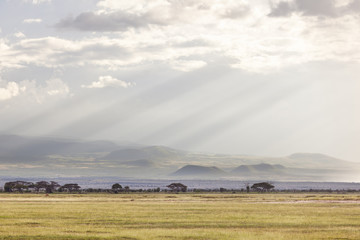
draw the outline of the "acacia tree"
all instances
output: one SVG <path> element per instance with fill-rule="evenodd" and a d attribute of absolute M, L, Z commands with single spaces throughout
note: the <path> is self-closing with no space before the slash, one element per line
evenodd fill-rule
<path fill-rule="evenodd" d="M 51 191 L 54 191 L 58 189 L 61 185 L 58 183 L 54 181 L 50 181 L 50 187 Z"/>
<path fill-rule="evenodd" d="M 40 190 L 41 189 L 45 189 L 45 192 L 48 193 L 53 193 L 53 191 L 54 191 L 59 187 L 61 186 L 57 183 L 58 182 L 52 181 L 50 183 L 46 181 L 40 181 L 35 184 L 35 189 L 38 193 Z"/>
<path fill-rule="evenodd" d="M 186 192 L 187 190 L 187 186 L 181 183 L 172 183 L 166 187 L 170 188 L 173 192 Z"/>
<path fill-rule="evenodd" d="M 6 182 L 4 185 L 4 191 L 7 192 L 12 192 L 13 191 L 12 187 L 12 183 L 14 182 Z"/>
<path fill-rule="evenodd" d="M 7 192 L 12 192 L 17 191 L 22 193 L 23 191 L 28 190 L 30 189 L 28 188 L 33 188 L 34 186 L 35 185 L 31 182 L 23 181 L 15 181 L 13 182 L 6 182 L 4 186 L 4 191 Z"/>
<path fill-rule="evenodd" d="M 121 191 L 123 189 L 121 185 L 118 183 L 116 183 L 112 185 L 112 190 L 115 191 Z"/>
<path fill-rule="evenodd" d="M 81 187 L 78 184 L 74 183 L 68 183 L 70 184 L 66 184 L 60 187 L 59 190 L 62 191 L 72 192 L 80 190 Z"/>
<path fill-rule="evenodd" d="M 251 186 L 251 189 L 253 189 L 257 191 L 262 191 L 260 192 L 268 191 L 274 188 L 274 185 L 271 184 L 267 182 L 259 182 L 261 183 L 256 183 Z"/>
<path fill-rule="evenodd" d="M 112 188 L 111 188 L 114 193 L 118 193 L 119 191 L 123 191 L 123 187 L 118 183 L 116 183 L 112 185 Z"/>

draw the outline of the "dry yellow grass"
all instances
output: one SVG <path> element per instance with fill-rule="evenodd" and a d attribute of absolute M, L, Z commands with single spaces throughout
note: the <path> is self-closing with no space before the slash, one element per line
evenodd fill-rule
<path fill-rule="evenodd" d="M 350 195 L 322 194 L 152 194 L 91 194 L 77 195 L 55 194 L 48 196 L 37 194 L 0 194 L 0 239 L 122 239 L 126 240 L 145 239 L 172 239 L 181 240 L 200 239 L 204 240 L 227 239 L 360 239 L 360 196 L 354 194 Z"/>

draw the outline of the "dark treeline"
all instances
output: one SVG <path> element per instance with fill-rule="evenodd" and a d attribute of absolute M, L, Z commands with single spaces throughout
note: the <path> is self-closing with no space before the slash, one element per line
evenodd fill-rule
<path fill-rule="evenodd" d="M 11 181 L 5 183 L 3 189 L 0 191 L 10 193 L 113 193 L 144 192 L 161 192 L 160 188 L 148 189 L 138 189 L 134 190 L 127 186 L 123 187 L 118 182 L 112 185 L 111 189 L 97 188 L 87 188 L 83 189 L 76 183 L 68 183 L 61 185 L 54 181 L 49 181 L 51 182 L 45 181 L 34 182 L 24 181 Z M 174 189 L 171 190 L 176 191 L 176 189 Z"/>
<path fill-rule="evenodd" d="M 97 188 L 87 188 L 83 189 L 76 183 L 69 183 L 62 185 L 54 181 L 41 181 L 37 182 L 21 181 L 11 181 L 5 183 L 2 192 L 13 193 L 75 193 L 118 193 L 141 192 L 169 192 L 186 192 L 188 187 L 180 183 L 172 183 L 166 187 L 170 189 L 160 189 L 160 187 L 155 188 L 151 189 L 132 189 L 128 186 L 123 186 L 118 183 L 112 185 L 111 189 Z"/>
<path fill-rule="evenodd" d="M 160 187 L 147 189 L 132 189 L 128 186 L 123 186 L 118 183 L 113 184 L 110 189 L 100 188 L 86 188 L 82 189 L 77 183 L 68 183 L 61 185 L 54 181 L 40 181 L 35 183 L 26 181 L 11 181 L 5 183 L 3 189 L 0 189 L 0 192 L 15 193 L 91 193 L 137 193 L 135 192 L 144 193 L 173 192 L 177 193 L 182 192 L 192 192 L 199 193 L 203 192 L 238 193 L 261 192 L 284 193 L 318 192 L 327 193 L 345 193 L 360 192 L 360 190 L 342 189 L 344 190 L 321 189 L 297 190 L 293 189 L 281 190 L 275 189 L 275 186 L 267 182 L 256 183 L 251 186 L 247 185 L 245 188 L 237 189 L 216 188 L 214 189 L 202 189 L 196 188 L 190 189 L 185 185 L 181 183 L 172 183 L 166 186 L 166 189 L 161 189 Z"/>
<path fill-rule="evenodd" d="M 26 181 L 12 181 L 10 182 L 6 182 L 4 185 L 3 191 L 6 192 L 21 192 L 19 193 L 28 192 L 43 192 L 47 193 L 62 192 L 76 192 L 80 190 L 82 188 L 76 183 L 69 183 L 62 185 L 54 181 L 40 181 L 35 183 Z"/>

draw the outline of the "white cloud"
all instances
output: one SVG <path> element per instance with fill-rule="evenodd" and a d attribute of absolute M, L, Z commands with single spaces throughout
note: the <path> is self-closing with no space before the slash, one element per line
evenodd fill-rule
<path fill-rule="evenodd" d="M 21 82 L 19 84 L 21 88 L 24 93 L 24 97 L 30 99 L 28 100 L 33 100 L 38 103 L 42 103 L 49 99 L 50 98 L 55 98 L 55 97 L 59 98 L 69 96 L 70 92 L 70 90 L 67 84 L 60 79 L 58 78 L 54 78 L 46 81 L 45 84 L 39 84 L 34 80 L 25 80 Z"/>
<path fill-rule="evenodd" d="M 119 87 L 126 88 L 130 87 L 134 85 L 133 83 L 123 81 L 115 78 L 111 76 L 100 76 L 99 79 L 99 81 L 93 82 L 89 85 L 82 85 L 82 88 L 97 88 L 114 87 Z"/>
<path fill-rule="evenodd" d="M 59 56 L 59 54 L 64 56 L 70 52 L 75 51 L 78 47 L 77 42 L 70 41 L 68 40 L 50 37 L 44 37 L 46 38 L 25 39 L 19 40 L 21 41 L 9 45 L 4 40 L 2 45 L 0 40 L 0 49 L 3 48 L 3 51 L 0 52 L 0 62 L 4 62 L 8 68 L 22 68 L 27 66 L 31 64 L 39 66 L 52 67 L 60 66 L 62 58 L 57 59 Z"/>
<path fill-rule="evenodd" d="M 70 92 L 68 85 L 60 79 L 56 78 L 45 81 L 45 84 L 40 84 L 33 80 L 24 80 L 18 83 L 14 82 L 8 82 L 7 84 L 0 88 L 0 101 L 8 100 L 12 99 L 16 97 L 20 101 L 24 101 L 28 103 L 32 101 L 38 103 L 42 103 L 52 98 L 56 98 L 69 96 Z"/>
<path fill-rule="evenodd" d="M 122 39 L 114 39 L 107 37 L 95 38 L 78 41 L 72 41 L 64 39 L 49 37 L 34 39 L 24 39 L 12 45 L 3 44 L 4 50 L 0 52 L 0 62 L 2 59 L 8 68 L 13 68 L 26 67 L 30 65 L 42 66 L 52 68 L 71 66 L 78 66 L 82 67 L 87 66 L 95 66 L 104 68 L 114 71 L 124 67 L 135 66 L 145 64 L 153 64 L 154 62 L 165 63 L 171 62 L 188 56 L 204 54 L 212 50 L 207 46 L 184 46 L 171 48 L 169 45 L 179 45 L 178 38 L 166 40 L 168 39 L 159 38 L 158 33 L 153 33 L 149 31 L 149 35 L 145 37 L 144 35 L 132 34 L 132 33 L 124 35 Z M 190 61 L 187 64 L 188 68 L 195 67 L 196 62 Z M 188 39 L 183 39 L 184 43 L 188 43 Z M 179 66 L 185 66 L 180 60 Z M 17 56 L 10 58 L 8 56 Z"/>
<path fill-rule="evenodd" d="M 48 3 L 52 1 L 50 0 L 23 0 L 23 2 L 28 3 L 30 3 L 36 5 L 44 3 Z"/>
<path fill-rule="evenodd" d="M 15 82 L 8 82 L 6 86 L 4 87 L 0 87 L 0 101 L 2 101 L 10 99 L 19 95 L 20 91 L 19 85 Z"/>
<path fill-rule="evenodd" d="M 97 4 L 99 8 L 100 6 L 101 12 L 107 11 L 105 12 L 112 12 L 121 10 L 126 11 L 130 13 L 138 13 L 145 12 L 154 7 L 161 6 L 161 7 L 165 7 L 170 5 L 170 2 L 169 2 L 165 0 L 155 0 L 151 1 L 141 0 L 126 1 L 110 0 L 102 0 Z"/>
<path fill-rule="evenodd" d="M 53 79 L 46 81 L 46 86 L 44 89 L 49 96 L 64 95 L 70 94 L 68 93 L 70 92 L 69 88 L 66 83 L 65 83 L 60 79 L 57 78 Z"/>
<path fill-rule="evenodd" d="M 42 21 L 42 19 L 38 18 L 32 18 L 30 19 L 25 19 L 24 18 L 23 23 L 30 23 L 28 24 L 33 23 L 41 23 Z"/>
<path fill-rule="evenodd" d="M 96 31 L 105 32 L 120 31 L 124 31 L 130 28 L 141 28 L 148 27 L 152 25 L 166 25 L 166 21 L 159 19 L 155 16 L 149 15 L 150 14 L 142 15 L 130 14 L 124 11 L 121 11 L 108 14 L 98 14 L 91 12 L 86 12 L 82 13 L 78 16 L 76 18 L 70 17 L 62 20 L 54 26 L 60 29 L 75 29 L 83 31 Z"/>
<path fill-rule="evenodd" d="M 14 35 L 15 37 L 20 38 L 25 38 L 26 37 L 24 33 L 20 32 L 16 32 Z"/>

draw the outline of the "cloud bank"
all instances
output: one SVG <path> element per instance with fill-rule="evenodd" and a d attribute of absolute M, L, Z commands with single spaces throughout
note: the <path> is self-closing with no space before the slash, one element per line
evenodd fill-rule
<path fill-rule="evenodd" d="M 71 17 L 64 19 L 55 25 L 56 28 L 63 29 L 74 29 L 84 31 L 98 31 L 102 32 L 113 31 L 124 31 L 130 28 L 139 28 L 148 27 L 152 25 L 163 25 L 166 23 L 157 19 L 150 14 L 139 15 L 131 14 L 121 11 L 110 13 L 101 13 L 99 14 L 91 12 L 86 12 L 81 14 L 75 18 Z"/>

